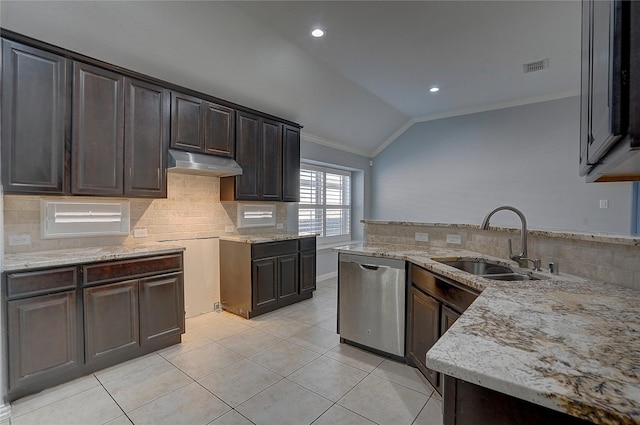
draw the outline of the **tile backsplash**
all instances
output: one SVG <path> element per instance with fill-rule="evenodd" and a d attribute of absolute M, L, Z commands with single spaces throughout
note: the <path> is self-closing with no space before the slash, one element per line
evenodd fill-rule
<path fill-rule="evenodd" d="M 547 268 L 550 262 L 556 263 L 561 273 L 566 273 L 600 281 L 616 284 L 640 290 L 640 243 L 637 239 L 629 237 L 608 237 L 597 234 L 591 241 L 588 237 L 572 237 L 571 233 L 537 231 L 530 231 L 528 239 L 528 257 L 541 259 L 543 268 Z M 468 249 L 477 252 L 502 258 L 508 258 L 508 240 L 513 239 L 513 250 L 520 253 L 520 229 L 480 230 L 478 225 L 455 225 L 365 221 L 365 242 L 375 244 L 394 244 L 406 246 L 431 246 Z M 450 244 L 446 242 L 448 234 L 460 235 L 461 244 Z M 415 233 L 428 233 L 428 242 L 415 241 Z"/>
<path fill-rule="evenodd" d="M 287 203 L 276 203 L 277 222 L 284 224 L 283 229 L 268 227 L 237 229 L 237 202 L 220 202 L 219 198 L 220 178 L 214 177 L 169 173 L 167 181 L 168 195 L 166 199 L 130 199 L 131 228 L 129 236 L 83 237 L 45 240 L 41 238 L 40 200 L 44 198 L 53 200 L 74 199 L 84 199 L 80 197 L 51 197 L 23 195 L 4 195 L 4 249 L 7 254 L 30 251 L 128 244 L 141 244 L 146 242 L 206 238 L 216 237 L 225 234 L 226 226 L 234 226 L 234 234 L 274 233 L 287 231 Z M 9 246 L 8 237 L 14 235 L 30 235 L 31 245 Z M 144 238 L 133 238 L 133 229 L 146 228 L 148 235 Z M 83 197 L 92 200 L 99 199 L 94 197 Z"/>

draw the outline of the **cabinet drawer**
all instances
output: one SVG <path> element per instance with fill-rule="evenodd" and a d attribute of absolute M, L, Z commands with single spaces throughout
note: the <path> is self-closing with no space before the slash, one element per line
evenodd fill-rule
<path fill-rule="evenodd" d="M 8 274 L 6 279 L 7 283 L 7 298 L 10 299 L 20 298 L 75 288 L 76 287 L 77 267 L 67 267 L 58 269 L 39 271 Z"/>
<path fill-rule="evenodd" d="M 282 241 L 265 243 L 257 244 L 252 245 L 252 258 L 254 259 L 277 256 L 282 255 L 294 253 L 298 251 L 298 240 L 291 240 L 287 241 Z"/>
<path fill-rule="evenodd" d="M 306 251 L 315 250 L 316 248 L 316 238 L 314 237 L 310 237 L 308 238 L 304 238 L 299 240 L 299 247 L 300 251 Z"/>
<path fill-rule="evenodd" d="M 171 255 L 132 259 L 130 260 L 101 263 L 83 266 L 83 285 L 90 285 L 112 281 L 163 273 L 178 271 L 182 271 L 183 266 L 182 259 L 182 254 L 171 254 Z"/>
<path fill-rule="evenodd" d="M 442 279 L 417 266 L 413 265 L 411 269 L 411 277 L 413 285 L 425 292 L 431 295 L 440 301 L 452 307 L 458 311 L 464 312 L 478 296 L 470 290 L 465 289 L 448 281 Z"/>

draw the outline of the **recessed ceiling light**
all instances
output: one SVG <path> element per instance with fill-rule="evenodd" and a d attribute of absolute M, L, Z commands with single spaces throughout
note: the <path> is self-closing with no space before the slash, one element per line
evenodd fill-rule
<path fill-rule="evenodd" d="M 325 31 L 323 29 L 319 28 L 316 28 L 311 31 L 311 35 L 316 38 L 319 38 L 324 36 L 325 35 Z"/>
<path fill-rule="evenodd" d="M 441 90 L 440 89 L 439 87 L 433 87 L 428 90 L 432 93 L 435 93 Z"/>

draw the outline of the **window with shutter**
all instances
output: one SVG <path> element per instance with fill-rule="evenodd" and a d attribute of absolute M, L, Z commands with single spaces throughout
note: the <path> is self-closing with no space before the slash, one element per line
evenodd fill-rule
<path fill-rule="evenodd" d="M 347 171 L 302 163 L 300 173 L 300 197 L 298 217 L 299 232 L 319 233 L 319 240 L 326 242 L 332 242 L 347 241 L 351 239 L 350 221 L 351 217 L 351 173 Z"/>

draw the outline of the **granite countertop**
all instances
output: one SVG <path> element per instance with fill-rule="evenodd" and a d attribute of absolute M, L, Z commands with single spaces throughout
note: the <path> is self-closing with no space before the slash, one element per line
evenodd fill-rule
<path fill-rule="evenodd" d="M 302 232 L 298 233 L 277 233 L 263 234 L 241 235 L 226 235 L 220 236 L 221 240 L 246 243 L 251 244 L 290 240 L 317 236 L 317 233 L 309 233 Z"/>
<path fill-rule="evenodd" d="M 13 254 L 5 254 L 3 258 L 3 271 L 16 271 L 39 268 L 60 266 L 74 264 L 81 264 L 95 262 L 138 257 L 149 255 L 159 255 L 184 251 L 185 247 L 164 243 L 151 243 L 140 245 L 125 245 L 98 247 L 66 249 L 57 250 L 37 251 Z"/>
<path fill-rule="evenodd" d="M 546 280 L 506 282 L 488 280 L 439 263 L 433 259 L 478 258 L 493 258 L 466 250 L 427 247 L 423 250 L 404 250 L 400 247 L 359 245 L 335 248 L 340 252 L 403 259 L 482 291 L 482 293 L 427 354 L 426 360 L 428 367 L 451 376 L 599 424 L 640 424 L 640 291 L 563 274 L 555 275 L 540 273 Z M 501 260 L 513 267 L 514 262 Z"/>

